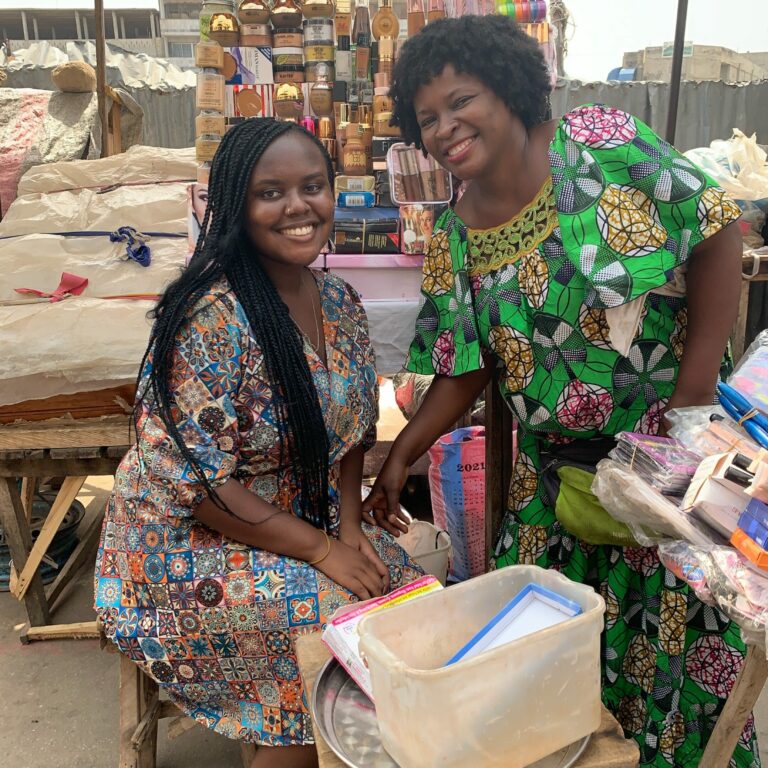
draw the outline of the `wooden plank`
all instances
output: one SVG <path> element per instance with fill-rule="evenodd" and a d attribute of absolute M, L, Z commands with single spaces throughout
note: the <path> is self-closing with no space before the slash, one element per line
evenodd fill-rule
<path fill-rule="evenodd" d="M 138 756 L 133 747 L 131 740 L 141 719 L 142 711 L 141 680 L 142 672 L 136 664 L 121 652 L 119 666 L 119 768 L 139 768 Z"/>
<path fill-rule="evenodd" d="M 172 717 L 186 716 L 171 700 L 163 700 L 159 702 L 160 707 L 158 717 L 158 719 L 162 719 Z"/>
<path fill-rule="evenodd" d="M 742 280 L 739 304 L 737 317 L 732 335 L 732 348 L 734 363 L 738 363 L 744 353 L 749 304 L 749 295 L 751 282 L 746 280 Z"/>
<path fill-rule="evenodd" d="M 196 721 L 182 714 L 182 715 L 176 717 L 168 724 L 167 733 L 168 740 L 174 740 L 198 725 Z"/>
<path fill-rule="evenodd" d="M 114 418 L 71 420 L 73 419 L 55 419 L 37 422 L 22 422 L 0 426 L 0 450 L 39 449 L 103 446 L 129 446 L 132 442 L 132 421 L 128 415 Z"/>
<path fill-rule="evenodd" d="M 47 516 L 42 528 L 19 574 L 16 589 L 12 592 L 19 600 L 23 598 L 39 566 L 62 522 L 85 481 L 85 476 L 78 477 L 66 477 Z"/>
<path fill-rule="evenodd" d="M 27 642 L 48 640 L 79 639 L 99 639 L 100 632 L 96 621 L 76 623 L 29 627 L 25 634 Z"/>
<path fill-rule="evenodd" d="M 47 599 L 51 612 L 55 612 L 60 597 L 72 579 L 86 563 L 92 567 L 95 560 L 95 553 L 99 542 L 103 521 L 103 510 L 93 518 L 82 535 L 79 543 L 59 572 L 56 578 L 47 591 Z"/>
<path fill-rule="evenodd" d="M 495 376 L 486 388 L 485 397 L 485 426 L 486 454 L 485 479 L 486 483 L 485 500 L 485 533 L 486 571 L 490 569 L 491 555 L 506 511 L 512 466 L 512 415 L 500 394 Z"/>
<path fill-rule="evenodd" d="M 32 547 L 32 538 L 14 478 L 0 478 L 0 521 L 14 565 L 17 569 L 23 568 Z M 40 573 L 35 572 L 30 580 L 24 600 L 29 622 L 34 625 L 44 625 L 50 622 L 50 614 Z"/>
<path fill-rule="evenodd" d="M 28 523 L 31 521 L 33 502 L 37 489 L 38 482 L 37 478 L 32 478 L 26 477 L 22 479 L 21 498 L 25 513 L 26 519 Z"/>
<path fill-rule="evenodd" d="M 90 446 L 87 447 L 52 448 L 48 450 L 48 456 L 52 459 L 57 460 L 80 459 L 92 459 L 101 457 L 101 447 L 97 446 Z"/>
<path fill-rule="evenodd" d="M 728 697 L 705 749 L 698 768 L 727 768 L 747 720 L 768 678 L 768 661 L 765 656 L 765 649 L 750 645 L 747 649 L 746 657 L 740 673 Z"/>
<path fill-rule="evenodd" d="M 64 459 L 56 460 L 48 458 L 41 460 L 32 460 L 24 458 L 13 460 L 6 460 L 0 461 L 0 477 L 13 478 L 21 477 L 84 476 L 113 475 L 120 462 L 120 458 L 112 458 L 101 457 L 92 459 Z"/>
<path fill-rule="evenodd" d="M 147 731 L 146 736 L 138 750 L 138 768 L 156 768 L 157 728 L 157 718 Z M 159 708 L 159 686 L 150 676 L 142 672 L 140 679 L 140 697 L 144 713 Z"/>
<path fill-rule="evenodd" d="M 130 411 L 135 398 L 135 384 L 127 384 L 106 389 L 56 396 L 0 406 L 0 424 L 13 424 L 18 421 L 26 423 L 66 418 L 70 420 L 89 420 L 94 421 L 105 416 L 114 417 L 126 414 Z"/>
<path fill-rule="evenodd" d="M 131 744 L 134 750 L 138 752 L 143 749 L 147 741 L 151 736 L 154 729 L 155 733 L 157 729 L 159 711 L 160 711 L 159 701 L 156 699 L 145 711 L 136 728 L 131 738 Z M 192 726 L 197 724 L 192 720 Z M 187 720 L 190 718 L 182 718 Z"/>

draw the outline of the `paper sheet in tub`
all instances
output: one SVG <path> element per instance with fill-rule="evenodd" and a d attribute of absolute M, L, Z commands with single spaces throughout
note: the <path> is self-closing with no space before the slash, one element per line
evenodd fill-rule
<path fill-rule="evenodd" d="M 464 647 L 447 662 L 446 666 L 460 661 L 469 659 L 483 652 L 491 650 L 536 632 L 565 622 L 582 612 L 581 606 L 552 591 L 535 584 L 529 584 L 485 625 Z"/>

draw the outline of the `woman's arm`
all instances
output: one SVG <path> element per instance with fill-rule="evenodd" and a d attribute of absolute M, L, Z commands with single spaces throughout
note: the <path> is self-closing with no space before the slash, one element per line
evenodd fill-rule
<path fill-rule="evenodd" d="M 193 510 L 194 516 L 202 523 L 236 541 L 273 553 L 307 561 L 330 578 L 363 599 L 384 594 L 384 580 L 374 565 L 359 551 L 339 541 L 331 539 L 308 523 L 268 503 L 246 488 L 233 477 L 217 488 L 217 494 L 233 514 L 223 511 L 208 497 Z"/>
<path fill-rule="evenodd" d="M 688 317 L 686 339 L 677 382 L 667 409 L 712 403 L 725 348 L 737 315 L 741 283 L 742 238 L 737 223 L 732 223 L 694 247 L 689 262 L 687 278 Z"/>
<path fill-rule="evenodd" d="M 398 436 L 381 471 L 377 477 L 373 490 L 363 504 L 363 512 L 369 522 L 380 525 L 394 535 L 407 531 L 407 522 L 400 514 L 399 497 L 406 480 L 408 468 L 422 455 L 469 409 L 491 379 L 492 369 L 487 365 L 481 369 L 453 377 L 439 375 L 433 380 L 421 405 L 415 415 Z"/>
<path fill-rule="evenodd" d="M 351 450 L 340 461 L 340 480 L 339 484 L 340 500 L 341 537 L 343 541 L 346 534 L 360 532 L 361 516 L 361 490 L 364 459 L 364 452 L 362 443 Z"/>
<path fill-rule="evenodd" d="M 357 550 L 370 561 L 383 581 L 385 592 L 389 590 L 390 582 L 389 570 L 379 556 L 361 528 L 362 516 L 361 486 L 364 461 L 364 451 L 362 443 L 347 453 L 340 462 L 340 518 L 341 522 L 340 539 L 343 543 Z"/>

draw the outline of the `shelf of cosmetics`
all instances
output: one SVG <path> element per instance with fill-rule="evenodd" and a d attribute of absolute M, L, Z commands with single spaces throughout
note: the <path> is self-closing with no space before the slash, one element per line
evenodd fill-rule
<path fill-rule="evenodd" d="M 271 117 L 300 123 L 321 140 L 340 171 L 353 175 L 365 175 L 374 169 L 374 161 L 383 162 L 390 145 L 399 139 L 399 130 L 391 125 L 392 107 L 387 84 L 373 89 L 368 82 L 342 83 L 286 83 L 270 85 L 227 85 L 216 72 L 203 71 L 199 76 L 197 94 L 196 141 L 197 159 L 200 164 L 210 162 L 226 130 L 243 119 L 251 117 Z"/>
<path fill-rule="evenodd" d="M 350 0 L 341 0 L 336 8 L 331 0 L 305 0 L 301 4 L 292 0 L 279 0 L 272 6 L 261 0 L 243 0 L 236 15 L 233 4 L 217 3 L 215 12 L 205 4 L 201 18 L 201 39 L 205 42 L 215 42 L 224 47 L 255 47 L 272 50 L 277 81 L 286 81 L 292 73 L 296 78 L 306 65 L 321 63 L 332 70 L 339 68 L 338 79 L 345 79 L 345 73 L 355 71 L 358 77 L 365 77 L 370 70 L 371 50 L 378 45 L 383 66 L 388 60 L 390 72 L 396 41 L 400 33 L 400 22 L 391 7 L 391 0 L 384 0 L 371 21 L 367 3 L 358 1 L 353 14 Z"/>
<path fill-rule="evenodd" d="M 321 20 L 315 27 L 318 32 L 322 27 L 322 20 L 336 19 L 336 35 L 351 38 L 353 43 L 363 46 L 370 45 L 370 40 L 395 39 L 401 35 L 401 23 L 391 6 L 391 0 L 382 0 L 371 18 L 368 0 L 317 0 L 242 0 L 237 7 L 231 0 L 216 0 L 203 3 L 199 17 L 201 40 L 213 39 L 225 46 L 248 45 L 269 45 L 270 25 L 276 34 L 288 31 L 301 32 L 302 20 Z M 409 0 L 406 23 L 408 36 L 415 34 L 428 23 L 446 16 L 445 0 Z M 316 40 L 332 41 L 334 37 L 326 34 Z"/>

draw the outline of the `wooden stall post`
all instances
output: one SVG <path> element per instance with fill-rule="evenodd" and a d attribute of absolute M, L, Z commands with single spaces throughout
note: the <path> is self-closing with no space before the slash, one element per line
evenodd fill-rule
<path fill-rule="evenodd" d="M 512 415 L 502 397 L 498 387 L 497 373 L 485 390 L 485 438 L 486 442 L 485 481 L 485 531 L 486 571 L 490 570 L 491 553 L 500 529 L 506 509 L 513 462 Z"/>
<path fill-rule="evenodd" d="M 110 154 L 109 141 L 109 126 L 106 84 L 106 54 L 104 14 L 104 5 L 103 0 L 95 0 L 95 23 L 96 71 L 98 110 L 101 128 L 101 156 L 105 157 Z"/>

